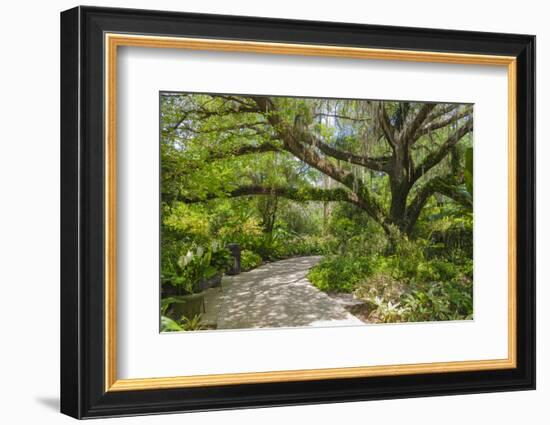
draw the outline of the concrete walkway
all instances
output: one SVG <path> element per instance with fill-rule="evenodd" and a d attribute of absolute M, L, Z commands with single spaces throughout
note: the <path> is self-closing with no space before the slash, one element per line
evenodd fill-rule
<path fill-rule="evenodd" d="M 308 270 L 321 260 L 320 256 L 294 258 L 266 264 L 256 269 L 233 276 L 224 277 L 221 289 L 211 293 L 206 301 L 207 309 L 204 320 L 217 323 L 217 329 L 237 329 L 275 327 L 319 326 L 335 326 L 364 324 L 361 320 L 350 314 L 341 304 L 313 286 L 306 277 Z"/>

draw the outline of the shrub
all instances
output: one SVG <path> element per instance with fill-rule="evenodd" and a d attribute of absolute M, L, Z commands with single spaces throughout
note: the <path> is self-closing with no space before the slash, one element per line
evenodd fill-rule
<path fill-rule="evenodd" d="M 211 245 L 211 259 L 210 263 L 217 271 L 222 272 L 226 272 L 232 266 L 233 262 L 233 258 L 229 250 L 221 246 L 217 241 L 213 241 Z"/>
<path fill-rule="evenodd" d="M 394 248 L 395 252 L 391 257 L 391 262 L 394 269 L 394 276 L 399 280 L 405 280 L 414 279 L 417 275 L 419 265 L 425 261 L 424 251 L 425 241 L 421 240 L 412 241 L 405 237 L 401 237 L 396 243 Z"/>
<path fill-rule="evenodd" d="M 243 250 L 241 253 L 241 267 L 242 271 L 247 271 L 255 268 L 262 264 L 262 260 L 261 256 L 249 250 Z"/>
<path fill-rule="evenodd" d="M 366 300 L 377 297 L 382 297 L 385 299 L 391 300 L 398 302 L 400 297 L 405 291 L 405 286 L 393 278 L 390 274 L 382 273 L 377 273 L 361 282 L 354 291 L 354 297 Z"/>
<path fill-rule="evenodd" d="M 365 302 L 368 308 L 368 320 L 374 322 L 416 322 L 427 321 L 460 320 L 471 319 L 473 314 L 472 281 L 463 274 L 449 281 L 431 282 L 424 282 L 420 283 L 412 281 L 405 285 L 395 280 L 389 274 L 375 274 L 358 285 L 354 293 L 355 297 Z"/>
<path fill-rule="evenodd" d="M 434 282 L 429 285 L 419 285 L 403 298 L 403 304 L 405 308 L 405 313 L 403 316 L 403 321 L 411 321 L 458 320 L 471 319 L 473 315 L 473 289 L 472 282 L 467 279 L 455 279 L 455 280 L 444 282 Z"/>
<path fill-rule="evenodd" d="M 447 281 L 456 277 L 460 272 L 457 266 L 448 262 L 440 260 L 421 261 L 418 265 L 415 277 L 418 282 Z"/>
<path fill-rule="evenodd" d="M 263 239 L 264 235 L 262 232 L 262 228 L 259 220 L 253 216 L 243 217 L 237 215 L 237 216 L 229 218 L 219 230 L 219 237 L 226 242 L 237 243 L 242 247 L 246 249 L 253 249 L 259 240 Z"/>
<path fill-rule="evenodd" d="M 257 238 L 253 246 L 243 246 L 243 248 L 256 252 L 265 260 L 274 261 L 296 256 L 325 255 L 331 252 L 330 243 L 332 242 L 329 238 L 325 238 L 312 236 L 298 237 L 294 234 L 288 232 L 283 229 L 275 229 L 272 235 L 267 234 L 260 238 Z"/>
<path fill-rule="evenodd" d="M 388 273 L 376 273 L 359 284 L 354 291 L 354 297 L 364 301 L 368 308 L 368 320 L 375 322 L 395 322 L 399 320 L 404 311 L 400 304 L 401 297 L 405 291 L 405 286 L 396 280 Z"/>
<path fill-rule="evenodd" d="M 301 238 L 295 238 L 289 239 L 278 245 L 272 254 L 278 259 L 281 259 L 296 256 L 325 255 L 330 252 L 328 245 L 329 241 L 325 238 L 313 237 L 305 237 Z"/>
<path fill-rule="evenodd" d="M 169 295 L 184 295 L 200 292 L 200 283 L 201 281 L 212 277 L 219 273 L 225 272 L 230 266 L 232 262 L 232 258 L 230 253 L 227 249 L 223 248 L 219 242 L 213 240 L 207 248 L 199 246 L 194 249 L 190 249 L 184 254 L 180 255 L 174 259 L 165 256 L 161 276 L 163 287 L 163 292 Z"/>
<path fill-rule="evenodd" d="M 372 272 L 372 264 L 370 259 L 366 257 L 356 257 L 348 255 L 346 256 L 338 256 L 325 258 L 317 265 L 311 269 L 308 275 L 309 280 L 319 289 L 328 292 L 352 292 L 355 288 L 356 284 L 362 280 Z"/>

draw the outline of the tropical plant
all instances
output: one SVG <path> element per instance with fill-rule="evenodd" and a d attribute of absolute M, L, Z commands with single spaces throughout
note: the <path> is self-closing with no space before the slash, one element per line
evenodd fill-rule
<path fill-rule="evenodd" d="M 367 257 L 356 257 L 348 255 L 346 256 L 333 256 L 324 259 L 308 273 L 308 277 L 314 285 L 322 291 L 333 292 L 352 292 L 360 281 L 372 272 L 372 260 Z"/>
<path fill-rule="evenodd" d="M 260 255 L 248 250 L 243 250 L 241 253 L 241 267 L 242 271 L 248 271 L 257 267 L 262 264 L 262 259 Z"/>
<path fill-rule="evenodd" d="M 169 267 L 163 267 L 162 274 L 163 285 L 171 286 L 177 295 L 193 294 L 201 291 L 200 284 L 201 282 L 227 270 L 231 263 L 231 255 L 229 251 L 221 246 L 218 241 L 214 241 L 206 248 L 199 246 L 194 250 L 189 250 L 174 261 L 167 258 Z"/>
<path fill-rule="evenodd" d="M 184 316 L 178 321 L 166 316 L 162 315 L 161 318 L 161 332 L 171 332 L 188 331 L 203 330 L 204 326 L 200 323 L 202 318 L 200 314 L 192 318 L 188 318 Z"/>
<path fill-rule="evenodd" d="M 161 315 L 161 332 L 172 332 L 183 331 L 183 329 L 180 324 L 179 324 L 174 320 L 169 317 L 163 315 L 162 317 Z"/>

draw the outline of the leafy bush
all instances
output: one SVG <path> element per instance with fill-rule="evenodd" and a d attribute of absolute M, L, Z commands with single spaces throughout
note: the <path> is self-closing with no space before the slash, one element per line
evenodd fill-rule
<path fill-rule="evenodd" d="M 346 204 L 336 206 L 331 215 L 328 231 L 333 239 L 331 246 L 332 253 L 345 254 L 352 254 L 356 256 L 362 256 L 375 255 L 385 251 L 388 244 L 387 236 L 379 225 L 351 206 Z"/>
<path fill-rule="evenodd" d="M 384 273 L 376 273 L 360 283 L 354 291 L 354 297 L 365 300 L 369 300 L 377 297 L 390 300 L 397 302 L 398 300 L 405 291 L 405 285 L 395 280 L 391 275 Z"/>
<path fill-rule="evenodd" d="M 225 272 L 232 266 L 233 262 L 233 258 L 230 251 L 222 246 L 219 242 L 213 241 L 211 245 L 211 266 L 215 268 L 218 272 Z"/>
<path fill-rule="evenodd" d="M 471 280 L 463 276 L 461 276 L 450 281 L 434 282 L 430 284 L 418 285 L 405 297 L 403 304 L 407 309 L 407 313 L 405 317 L 407 321 L 446 320 L 454 320 L 471 319 L 473 315 L 473 285 Z"/>
<path fill-rule="evenodd" d="M 357 257 L 349 256 L 338 256 L 328 257 L 322 260 L 319 264 L 312 268 L 308 274 L 309 279 L 319 290 L 330 292 L 352 292 L 355 288 L 356 284 L 362 280 L 372 272 L 372 261 L 367 257 Z"/>
<path fill-rule="evenodd" d="M 267 234 L 260 238 L 256 239 L 255 244 L 252 248 L 244 247 L 257 253 L 265 260 L 274 261 L 296 256 L 323 255 L 327 254 L 331 252 L 329 245 L 330 242 L 328 238 L 324 238 L 312 236 L 299 237 L 292 233 L 277 227 L 271 235 Z"/>
<path fill-rule="evenodd" d="M 405 237 L 400 237 L 394 245 L 394 253 L 390 256 L 390 260 L 388 264 L 393 270 L 394 277 L 399 280 L 407 280 L 414 279 L 417 275 L 419 266 L 425 261 L 424 251 L 425 241 L 421 240 L 412 241 Z"/>
<path fill-rule="evenodd" d="M 262 260 L 261 256 L 249 250 L 243 250 L 241 253 L 241 267 L 242 271 L 248 271 L 257 267 L 262 264 Z"/>
<path fill-rule="evenodd" d="M 232 258 L 230 252 L 221 246 L 219 242 L 213 241 L 206 249 L 200 246 L 193 250 L 189 249 L 184 255 L 180 255 L 175 261 L 173 258 L 165 258 L 165 262 L 163 265 L 161 276 L 164 292 L 180 295 L 191 294 L 200 292 L 200 285 L 201 281 L 208 279 L 219 273 L 225 272 L 231 266 Z"/>
<path fill-rule="evenodd" d="M 351 252 L 338 256 L 328 257 L 311 270 L 308 277 L 318 289 L 328 292 L 353 292 L 354 296 L 365 303 L 361 316 L 372 322 L 402 322 L 440 320 L 462 320 L 471 318 L 473 314 L 472 294 L 473 290 L 472 259 L 462 259 L 461 263 L 449 261 L 445 258 L 426 258 L 425 249 L 429 242 L 421 239 L 411 240 L 403 237 L 395 240 L 392 254 L 372 254 L 368 256 L 361 256 Z"/>
<path fill-rule="evenodd" d="M 327 238 L 311 237 L 305 237 L 303 238 L 297 238 L 289 239 L 277 246 L 273 254 L 278 259 L 287 258 L 297 256 L 325 255 L 330 253 L 329 242 Z"/>
<path fill-rule="evenodd" d="M 207 217 L 202 210 L 200 206 L 190 206 L 180 202 L 175 202 L 172 207 L 164 206 L 162 210 L 163 237 L 169 234 L 176 236 L 176 239 L 201 244 L 205 244 L 209 239 L 210 226 Z"/>
<path fill-rule="evenodd" d="M 265 260 L 276 260 L 281 258 L 278 253 L 284 244 L 280 239 L 276 238 L 269 234 L 264 234 L 263 236 L 255 239 L 253 246 L 244 246 L 244 248 L 248 249 L 257 253 Z"/>
<path fill-rule="evenodd" d="M 369 310 L 366 318 L 372 322 L 410 322 L 454 320 L 460 320 L 471 319 L 473 315 L 472 280 L 462 275 L 449 281 L 431 282 L 418 283 L 413 281 L 406 285 L 396 281 L 388 274 L 376 274 L 361 283 L 354 292 L 355 297 L 365 302 Z"/>
<path fill-rule="evenodd" d="M 219 235 L 225 242 L 237 243 L 242 247 L 246 249 L 253 249 L 259 239 L 263 238 L 262 228 L 259 220 L 255 217 L 243 214 L 230 217 L 219 230 Z"/>
<path fill-rule="evenodd" d="M 460 263 L 465 259 L 471 259 L 473 255 L 473 215 L 471 211 L 465 211 L 462 207 L 452 204 L 444 204 L 440 206 L 433 206 L 425 211 L 423 215 L 423 220 L 419 220 L 416 227 L 415 236 L 418 239 L 425 239 L 427 243 L 425 253 L 428 258 L 443 258 L 451 262 Z"/>

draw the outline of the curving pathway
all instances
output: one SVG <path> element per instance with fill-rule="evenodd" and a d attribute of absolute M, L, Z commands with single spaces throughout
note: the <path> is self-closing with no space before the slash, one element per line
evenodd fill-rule
<path fill-rule="evenodd" d="M 217 329 L 236 329 L 274 327 L 359 325 L 362 321 L 349 313 L 341 304 L 313 286 L 306 277 L 308 270 L 321 260 L 321 256 L 308 256 L 289 259 L 263 265 L 256 269 L 233 276 L 224 277 L 222 289 L 215 298 L 207 302 L 207 310 L 216 311 Z"/>

